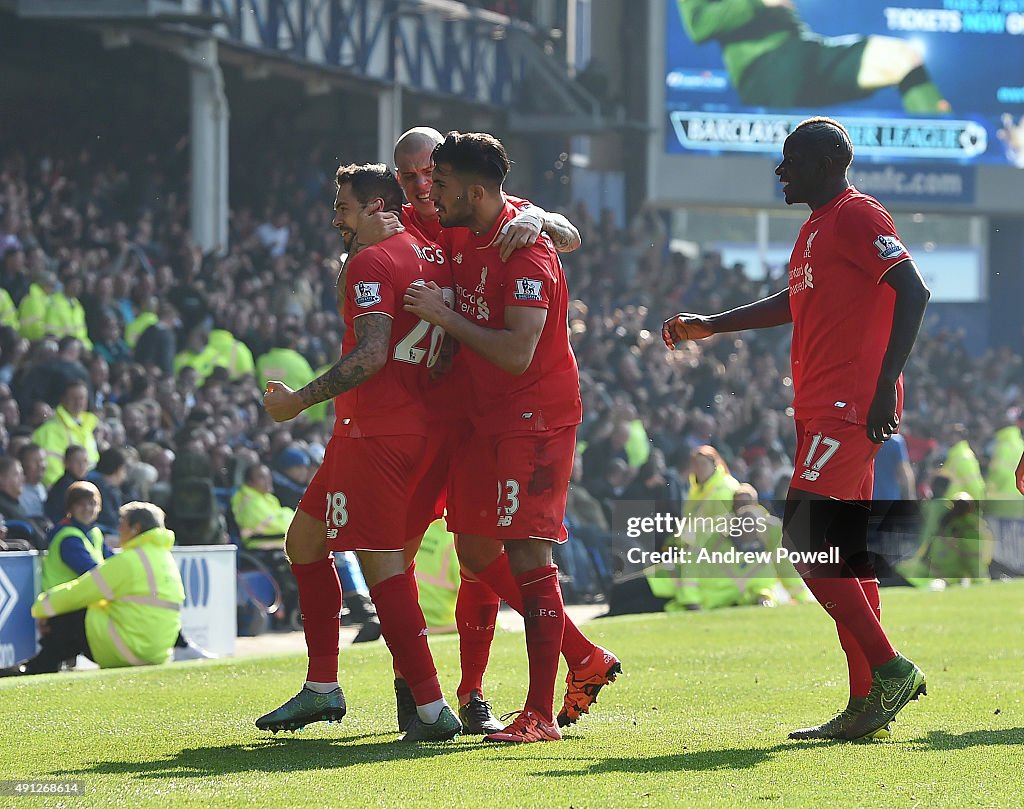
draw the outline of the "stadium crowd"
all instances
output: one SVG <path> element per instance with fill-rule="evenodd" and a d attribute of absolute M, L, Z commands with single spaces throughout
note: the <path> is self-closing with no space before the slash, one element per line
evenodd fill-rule
<path fill-rule="evenodd" d="M 342 336 L 334 291 L 342 242 L 331 226 L 334 169 L 315 154 L 300 168 L 266 171 L 257 204 L 233 206 L 227 249 L 205 254 L 189 240 L 187 193 L 151 156 L 132 165 L 84 150 L 57 155 L 11 149 L 0 156 L 0 501 L 9 547 L 44 546 L 46 532 L 64 513 L 60 493 L 85 476 L 101 487 L 107 516 L 132 499 L 148 500 L 163 507 L 180 543 L 206 544 L 232 537 L 246 547 L 281 534 L 288 521 L 277 509 L 293 508 L 331 434 L 331 413 L 322 406 L 292 423 L 274 424 L 263 411 L 259 398 L 268 377 L 299 387 L 335 359 Z M 657 500 L 678 511 L 686 496 L 694 450 L 715 446 L 736 480 L 750 483 L 765 502 L 786 489 L 795 442 L 791 424 L 787 329 L 717 337 L 668 353 L 659 338 L 660 322 L 675 311 L 713 312 L 759 298 L 785 283 L 780 271 L 752 281 L 741 266 L 726 267 L 712 250 L 691 258 L 669 250 L 666 225 L 658 211 L 642 209 L 623 232 L 607 210 L 596 220 L 581 205 L 568 213 L 582 235 L 583 247 L 563 259 L 571 294 L 570 328 L 581 371 L 584 418 L 568 518 L 576 532 L 606 534 L 616 499 Z M 908 365 L 903 430 L 922 497 L 953 444 L 966 440 L 984 467 L 1000 429 L 1016 424 L 1022 399 L 1023 359 L 1004 348 L 976 357 L 967 353 L 959 336 L 933 326 L 921 337 Z M 598 594 L 612 570 L 598 558 L 564 560 L 587 585 L 577 595 Z"/>

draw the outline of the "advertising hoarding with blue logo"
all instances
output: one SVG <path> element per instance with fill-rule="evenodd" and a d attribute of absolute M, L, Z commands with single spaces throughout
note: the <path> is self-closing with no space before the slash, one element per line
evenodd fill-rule
<path fill-rule="evenodd" d="M 931 0 L 900 6 L 874 0 L 843 4 L 832 0 L 673 0 L 666 4 L 666 148 L 669 153 L 780 153 L 783 140 L 796 124 L 810 115 L 827 115 L 841 121 L 849 129 L 859 161 L 885 162 L 926 161 L 934 165 L 967 166 L 983 163 L 1024 168 L 1024 0 Z"/>

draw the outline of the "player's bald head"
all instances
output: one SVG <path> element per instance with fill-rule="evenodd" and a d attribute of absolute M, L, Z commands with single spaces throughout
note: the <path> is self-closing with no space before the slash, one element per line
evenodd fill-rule
<path fill-rule="evenodd" d="M 842 124 L 831 118 L 820 116 L 804 120 L 792 131 L 787 140 L 796 141 L 820 157 L 831 160 L 835 168 L 845 173 L 853 160 L 853 145 L 848 132 Z"/>
<path fill-rule="evenodd" d="M 444 140 L 443 136 L 436 130 L 430 127 L 414 127 L 402 134 L 397 141 L 394 148 L 394 158 L 397 165 L 401 156 L 423 152 L 432 152 L 435 146 Z"/>

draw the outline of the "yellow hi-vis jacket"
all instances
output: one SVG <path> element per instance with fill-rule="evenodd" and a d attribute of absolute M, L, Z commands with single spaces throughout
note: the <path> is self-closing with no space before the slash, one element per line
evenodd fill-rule
<path fill-rule="evenodd" d="M 85 449 L 91 466 L 95 466 L 99 458 L 99 453 L 94 434 L 99 420 L 96 415 L 88 411 L 84 411 L 77 420 L 61 405 L 57 405 L 54 417 L 46 421 L 35 430 L 32 436 L 32 441 L 44 450 L 46 457 L 46 465 L 42 480 L 48 489 L 60 478 L 64 471 L 64 455 L 67 448 L 73 444 L 81 446 Z"/>
<path fill-rule="evenodd" d="M 275 495 L 261 492 L 250 486 L 243 484 L 231 497 L 231 508 L 240 531 L 240 537 L 244 546 L 249 549 L 273 548 L 279 550 L 282 546 L 282 540 L 294 515 L 294 509 L 283 506 Z"/>
<path fill-rule="evenodd" d="M 419 594 L 419 602 L 426 624 L 433 633 L 456 631 L 455 607 L 461 580 L 459 563 L 454 544 L 454 537 L 447 529 L 443 520 L 438 519 L 431 523 L 424 534 L 421 545 L 416 557 L 416 568 L 415 572 Z"/>
<path fill-rule="evenodd" d="M 986 492 L 988 500 L 984 507 L 986 515 L 1011 518 L 1024 518 L 1024 497 L 1016 487 L 1016 467 L 1024 451 L 1024 437 L 1020 428 L 1014 424 L 1002 428 L 996 432 L 986 482 Z"/>
<path fill-rule="evenodd" d="M 20 322 L 17 309 L 7 289 L 0 287 L 0 325 L 11 327 L 20 332 Z"/>
<path fill-rule="evenodd" d="M 54 292 L 50 297 L 44 320 L 46 334 L 59 338 L 71 336 L 80 340 L 86 349 L 92 350 L 92 343 L 88 335 L 84 309 L 78 298 L 70 298 L 59 292 Z"/>
<path fill-rule="evenodd" d="M 46 335 L 46 315 L 49 304 L 50 296 L 40 285 L 33 282 L 19 304 L 18 313 L 20 324 L 20 334 L 25 338 L 31 341 L 39 340 Z"/>
<path fill-rule="evenodd" d="M 140 534 L 124 544 L 122 551 L 76 579 L 41 593 L 32 608 L 32 616 L 42 619 L 86 608 L 85 628 L 87 639 L 94 661 L 102 667 L 120 667 L 162 663 L 168 661 L 181 628 L 180 611 L 185 595 L 179 572 L 170 551 L 174 543 L 174 533 L 164 528 L 154 528 Z"/>

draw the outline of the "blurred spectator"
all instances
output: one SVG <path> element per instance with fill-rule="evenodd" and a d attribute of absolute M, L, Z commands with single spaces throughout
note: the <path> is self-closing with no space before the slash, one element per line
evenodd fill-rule
<path fill-rule="evenodd" d="M 0 285 L 15 306 L 19 304 L 27 293 L 29 288 L 29 280 L 27 274 L 24 249 L 15 236 L 8 235 L 0 246 L 0 254 L 2 258 L 3 271 Z M 12 322 L 5 318 L 4 323 Z"/>
<path fill-rule="evenodd" d="M 905 438 L 897 432 L 881 445 L 875 458 L 873 492 L 872 499 L 883 501 L 916 500 L 916 486 L 914 473 L 909 460 L 909 454 Z"/>
<path fill-rule="evenodd" d="M 46 486 L 53 486 L 64 470 L 64 455 L 69 446 L 76 445 L 84 449 L 90 468 L 100 458 L 95 433 L 99 421 L 96 415 L 88 410 L 88 388 L 83 382 L 71 382 L 65 389 L 52 418 L 38 428 L 33 434 L 33 441 L 43 449 L 47 457 L 43 481 Z"/>
<path fill-rule="evenodd" d="M 230 500 L 242 543 L 246 549 L 280 549 L 287 529 L 294 514 L 294 510 L 283 506 L 274 494 L 271 472 L 266 465 L 257 463 L 246 469 L 243 484 Z"/>
<path fill-rule="evenodd" d="M 27 517 L 31 519 L 41 519 L 49 522 L 45 515 L 45 505 L 47 497 L 47 490 L 42 481 L 42 476 L 45 466 L 45 456 L 43 450 L 37 445 L 33 443 L 27 443 L 20 448 L 17 457 L 21 464 L 24 476 L 24 481 L 19 503 Z"/>
<path fill-rule="evenodd" d="M 306 451 L 299 447 L 292 446 L 287 448 L 278 454 L 272 476 L 273 488 L 282 505 L 295 510 L 313 475 L 312 460 Z"/>
<path fill-rule="evenodd" d="M 994 435 L 990 455 L 986 480 L 986 513 L 993 516 L 1015 518 L 1024 517 L 1024 496 L 1017 488 L 1015 470 L 1018 462 L 1024 453 L 1024 439 L 1020 425 L 1024 417 L 1024 411 L 1014 408 L 1006 413 L 1003 424 Z"/>
<path fill-rule="evenodd" d="M 288 247 L 290 235 L 290 226 L 289 217 L 286 212 L 278 212 L 269 220 L 260 225 L 256 230 L 256 234 L 263 245 L 273 257 L 283 256 Z"/>
<path fill-rule="evenodd" d="M 981 513 L 980 504 L 963 491 L 951 498 L 936 500 L 937 511 L 941 516 L 933 530 L 929 530 L 914 556 L 896 566 L 899 573 L 914 585 L 934 587 L 939 582 L 938 590 L 945 584 L 979 582 L 988 579 L 995 543 L 991 532 Z"/>
<path fill-rule="evenodd" d="M 132 354 L 131 350 L 123 338 L 119 320 L 113 315 L 105 313 L 99 316 L 95 329 L 96 337 L 93 347 L 96 354 L 109 364 L 130 361 Z"/>
<path fill-rule="evenodd" d="M 15 458 L 0 455 L 0 513 L 6 518 L 7 536 L 13 539 L 24 539 L 37 548 L 43 547 L 43 536 L 35 522 L 31 521 L 19 503 L 22 492 L 24 477 L 21 463 Z"/>
<path fill-rule="evenodd" d="M 49 534 L 47 544 L 48 550 L 43 559 L 40 587 L 45 590 L 70 581 L 87 572 L 114 553 L 105 542 L 102 531 L 95 523 L 103 505 L 100 492 L 95 485 L 87 481 L 79 481 L 72 484 L 66 492 L 64 515 L 53 527 Z"/>
<path fill-rule="evenodd" d="M 168 302 L 161 302 L 158 308 L 158 319 L 141 333 L 135 348 L 135 361 L 147 368 L 154 367 L 160 370 L 165 377 L 173 376 L 175 360 L 177 353 L 177 341 L 175 325 L 177 318 L 177 310 Z"/>
<path fill-rule="evenodd" d="M 63 465 L 64 473 L 49 489 L 44 508 L 47 518 L 54 523 L 58 522 L 65 513 L 65 496 L 72 484 L 85 479 L 91 465 L 88 458 L 88 454 L 84 447 L 73 444 L 66 449 L 63 458 Z"/>
<path fill-rule="evenodd" d="M 949 480 L 949 487 L 946 494 L 946 499 L 953 500 L 960 493 L 968 494 L 973 501 L 984 498 L 985 486 L 979 462 L 966 437 L 966 429 L 963 424 L 949 425 L 947 433 L 950 443 L 943 466 L 943 473 Z"/>
<path fill-rule="evenodd" d="M 86 479 L 95 485 L 100 494 L 102 506 L 96 521 L 103 534 L 116 535 L 119 509 L 128 499 L 122 490 L 127 474 L 128 465 L 125 453 L 116 447 L 111 447 L 101 453 L 94 469 L 87 474 Z"/>

